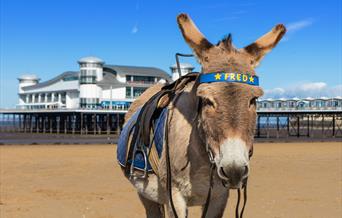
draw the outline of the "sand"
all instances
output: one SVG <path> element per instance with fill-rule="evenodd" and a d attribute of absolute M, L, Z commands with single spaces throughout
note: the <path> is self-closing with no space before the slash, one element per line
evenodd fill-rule
<path fill-rule="evenodd" d="M 13 217 L 27 218 L 77 217 L 84 218 L 127 217 L 131 218 L 144 217 L 144 210 L 133 188 L 123 176 L 116 162 L 115 145 L 65 145 L 45 146 L 41 145 L 19 146 L 0 146 L 0 179 L 1 185 L 0 194 L 0 218 L 7 218 Z M 276 218 L 287 217 L 327 217 L 341 217 L 342 211 L 341 192 L 342 182 L 342 143 L 263 143 L 255 145 L 255 152 L 251 163 L 252 167 L 249 183 L 249 197 L 245 217 L 272 217 Z M 224 217 L 234 217 L 232 209 L 235 203 L 235 192 L 233 192 Z M 200 209 L 195 207 L 190 209 L 190 217 L 200 217 Z"/>

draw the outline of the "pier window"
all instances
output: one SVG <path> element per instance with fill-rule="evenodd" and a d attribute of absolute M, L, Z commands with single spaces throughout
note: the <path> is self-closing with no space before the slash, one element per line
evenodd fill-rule
<path fill-rule="evenodd" d="M 132 87 L 126 87 L 126 98 L 132 98 Z"/>
<path fill-rule="evenodd" d="M 80 66 L 82 68 L 90 67 L 94 67 L 98 68 L 102 67 L 102 65 L 98 63 L 81 63 Z"/>
<path fill-rule="evenodd" d="M 133 97 L 135 98 L 140 96 L 147 88 L 143 87 L 133 87 Z"/>
<path fill-rule="evenodd" d="M 52 93 L 48 93 L 47 96 L 47 102 L 51 102 L 52 100 Z"/>
<path fill-rule="evenodd" d="M 41 102 L 45 102 L 45 93 L 42 93 L 41 96 Z"/>
<path fill-rule="evenodd" d="M 96 108 L 99 106 L 99 99 L 97 98 L 80 98 L 80 107 L 83 108 L 95 109 Z"/>
<path fill-rule="evenodd" d="M 63 78 L 63 81 L 72 81 L 80 79 L 77 77 L 79 76 L 71 76 Z"/>
<path fill-rule="evenodd" d="M 305 108 L 305 102 L 299 102 L 298 104 L 298 108 L 303 109 Z"/>
<path fill-rule="evenodd" d="M 321 107 L 326 107 L 326 101 L 321 101 Z"/>
<path fill-rule="evenodd" d="M 66 92 L 62 92 L 64 93 L 61 93 L 61 102 L 62 104 L 66 104 Z"/>
<path fill-rule="evenodd" d="M 130 75 L 126 75 L 126 82 L 130 83 L 132 80 L 132 76 Z"/>
<path fill-rule="evenodd" d="M 338 107 L 338 101 L 333 101 L 332 104 L 333 107 Z"/>
<path fill-rule="evenodd" d="M 135 83 L 148 84 L 152 84 L 156 82 L 156 77 L 150 76 L 137 76 L 127 75 L 126 77 L 126 81 L 129 83 Z"/>
<path fill-rule="evenodd" d="M 96 76 L 81 76 L 80 80 L 80 84 L 95 84 L 96 82 Z"/>
<path fill-rule="evenodd" d="M 80 84 L 95 84 L 96 82 L 96 70 L 81 70 L 80 79 Z"/>

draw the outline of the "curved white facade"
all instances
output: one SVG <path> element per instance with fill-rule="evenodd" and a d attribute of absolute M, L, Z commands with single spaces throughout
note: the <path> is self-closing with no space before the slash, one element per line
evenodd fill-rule
<path fill-rule="evenodd" d="M 79 81 L 80 85 L 80 107 L 91 108 L 96 108 L 99 103 L 102 96 L 102 87 L 97 85 L 97 82 L 103 81 L 103 67 L 104 61 L 98 58 L 94 57 L 84 57 L 78 61 L 80 68 L 80 77 Z"/>
<path fill-rule="evenodd" d="M 104 61 L 96 57 L 85 57 L 78 61 L 79 67 L 79 71 L 68 71 L 61 74 L 50 80 L 39 83 L 39 79 L 33 75 L 27 75 L 19 78 L 19 91 L 18 89 L 19 101 L 17 107 L 24 109 L 76 109 L 80 108 L 91 109 L 100 109 L 127 110 L 132 101 L 137 97 L 145 90 L 149 87 L 158 82 L 167 81 L 171 81 L 170 76 L 165 72 L 157 68 L 149 67 L 124 66 L 116 65 L 106 65 Z"/>
<path fill-rule="evenodd" d="M 22 76 L 18 78 L 19 82 L 18 93 L 22 93 L 23 91 L 22 87 L 23 88 L 24 87 L 36 85 L 39 81 L 40 80 L 36 75 L 30 74 L 32 75 L 22 75 Z"/>

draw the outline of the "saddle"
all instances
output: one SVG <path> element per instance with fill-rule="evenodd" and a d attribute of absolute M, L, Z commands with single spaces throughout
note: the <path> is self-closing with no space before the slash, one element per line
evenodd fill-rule
<path fill-rule="evenodd" d="M 125 174 L 130 177 L 146 178 L 148 172 L 158 174 L 159 160 L 163 147 L 164 142 L 165 122 L 167 122 L 167 117 L 168 111 L 167 107 L 178 94 L 182 92 L 184 88 L 189 82 L 197 80 L 199 73 L 190 73 L 181 77 L 172 83 L 164 85 L 161 90 L 150 98 L 126 123 L 119 137 L 117 152 L 117 158 L 119 163 L 124 169 Z"/>

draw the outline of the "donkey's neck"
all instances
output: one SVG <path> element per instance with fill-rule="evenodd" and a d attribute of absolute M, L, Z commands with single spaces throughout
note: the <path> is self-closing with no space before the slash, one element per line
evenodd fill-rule
<path fill-rule="evenodd" d="M 188 84 L 184 90 L 173 104 L 170 120 L 169 130 L 169 141 L 172 155 L 175 160 L 174 163 L 176 163 L 176 168 L 181 169 L 185 166 L 190 162 L 194 161 L 198 163 L 198 167 L 201 167 L 203 165 L 209 166 L 208 162 L 208 158 L 207 154 L 205 150 L 205 146 L 200 138 L 200 134 L 197 128 L 197 123 L 198 98 L 196 94 L 195 82 L 193 82 Z"/>

